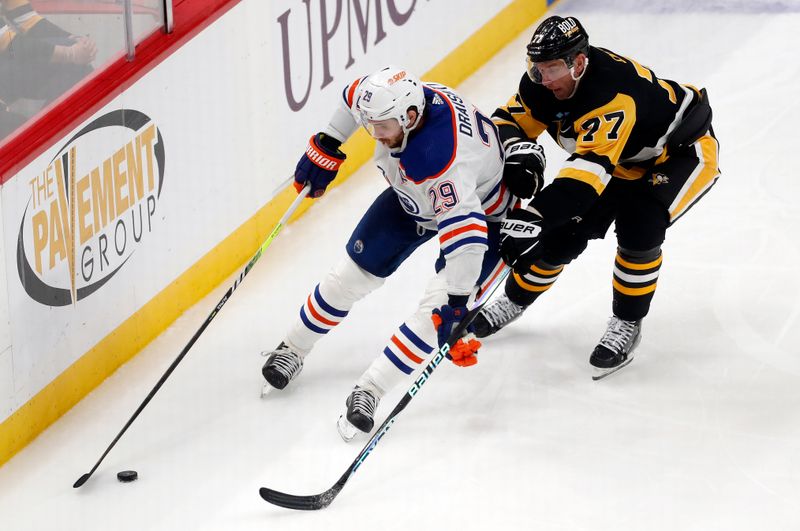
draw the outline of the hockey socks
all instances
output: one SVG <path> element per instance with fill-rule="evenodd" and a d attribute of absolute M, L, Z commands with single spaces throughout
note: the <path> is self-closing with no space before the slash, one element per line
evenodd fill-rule
<path fill-rule="evenodd" d="M 553 266 L 540 260 L 533 263 L 529 269 L 521 274 L 516 270 L 506 283 L 506 293 L 511 301 L 520 306 L 527 306 L 531 304 L 542 294 L 551 288 L 563 270 L 564 266 Z"/>
<path fill-rule="evenodd" d="M 638 321 L 647 315 L 655 291 L 660 268 L 662 263 L 662 254 L 659 246 L 657 248 L 642 252 L 631 251 L 620 248 L 616 256 L 613 275 L 613 312 L 615 316 L 628 321 Z"/>
<path fill-rule="evenodd" d="M 385 280 L 373 275 L 361 268 L 349 257 L 345 257 L 334 267 L 309 295 L 299 312 L 299 317 L 286 336 L 285 341 L 296 352 L 304 356 L 310 351 L 316 342 L 343 321 L 355 303 L 382 284 Z"/>

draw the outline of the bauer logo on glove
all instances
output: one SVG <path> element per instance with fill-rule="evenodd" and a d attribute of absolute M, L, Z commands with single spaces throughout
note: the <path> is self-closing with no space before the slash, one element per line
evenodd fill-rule
<path fill-rule="evenodd" d="M 504 220 L 502 224 L 501 233 L 514 237 L 535 237 L 539 235 L 542 229 L 538 222 L 528 222 L 517 220 Z"/>
<path fill-rule="evenodd" d="M 503 222 L 500 230 L 501 238 L 500 253 L 503 260 L 512 267 L 523 267 L 532 263 L 536 257 L 536 251 L 543 229 L 543 220 L 538 211 L 529 205 L 526 209 L 514 209 Z"/>
<path fill-rule="evenodd" d="M 505 150 L 505 163 L 503 175 L 503 180 L 511 192 L 517 197 L 524 199 L 528 199 L 532 197 L 542 188 L 545 165 L 545 158 L 543 149 L 538 144 L 528 141 L 517 141 L 507 146 Z"/>

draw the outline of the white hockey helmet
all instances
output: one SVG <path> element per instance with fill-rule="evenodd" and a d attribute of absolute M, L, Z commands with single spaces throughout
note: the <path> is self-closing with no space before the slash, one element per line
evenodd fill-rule
<path fill-rule="evenodd" d="M 405 147 L 408 136 L 408 132 L 413 130 L 420 124 L 425 105 L 425 98 L 421 81 L 405 69 L 392 66 L 386 66 L 367 77 L 362 84 L 360 94 L 355 106 L 359 114 L 361 123 L 374 137 L 374 123 L 394 119 L 398 122 L 404 134 L 403 142 L 400 151 Z M 408 109 L 415 107 L 419 116 L 409 128 Z"/>

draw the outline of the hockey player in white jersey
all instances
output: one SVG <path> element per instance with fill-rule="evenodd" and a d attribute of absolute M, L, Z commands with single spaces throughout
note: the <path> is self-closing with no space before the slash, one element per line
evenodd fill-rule
<path fill-rule="evenodd" d="M 504 268 L 499 255 L 499 222 L 517 201 L 502 182 L 504 155 L 495 124 L 450 87 L 422 82 L 402 68 L 386 67 L 345 87 L 340 105 L 325 130 L 313 136 L 295 171 L 295 186 L 299 190 L 310 183 L 312 198 L 321 196 L 346 157 L 339 147 L 362 125 L 377 141 L 374 160 L 390 187 L 377 197 L 355 229 L 347 245 L 346 254 L 309 295 L 299 312 L 297 320 L 266 362 L 261 372 L 271 388 L 282 389 L 301 372 L 305 359 L 317 341 L 340 323 L 356 302 L 381 285 L 417 247 L 437 235 L 441 251 L 432 277 L 415 313 L 398 327 L 369 368 L 362 374 L 346 401 L 347 411 L 339 420 L 339 431 L 347 441 L 357 433 L 354 428 L 368 433 L 373 428 L 375 411 L 382 396 L 412 373 L 444 342 L 466 313 L 467 301 Z M 457 365 L 472 366 L 480 343 L 468 336 L 460 340 L 449 352 Z M 544 159 L 538 147 L 534 150 L 543 170 Z"/>

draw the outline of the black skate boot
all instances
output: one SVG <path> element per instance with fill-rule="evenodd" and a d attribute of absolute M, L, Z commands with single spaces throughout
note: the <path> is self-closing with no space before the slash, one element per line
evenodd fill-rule
<path fill-rule="evenodd" d="M 590 356 L 590 363 L 594 368 L 593 380 L 598 380 L 615 372 L 629 364 L 633 358 L 634 352 L 641 339 L 641 321 L 627 321 L 612 315 L 609 321 L 607 329 L 600 341 Z"/>
<path fill-rule="evenodd" d="M 475 336 L 479 338 L 483 338 L 495 333 L 521 316 L 526 307 L 514 304 L 504 293 L 495 300 L 485 305 L 476 317 L 471 325 L 474 331 Z"/>
<path fill-rule="evenodd" d="M 374 428 L 374 416 L 380 399 L 373 391 L 356 386 L 346 401 L 347 410 L 346 414 L 340 417 L 337 426 L 343 439 L 348 442 L 357 434 L 356 429 L 367 434 Z"/>
<path fill-rule="evenodd" d="M 284 389 L 292 379 L 296 377 L 301 371 L 303 367 L 303 360 L 301 356 L 293 351 L 282 341 L 274 351 L 267 353 L 261 353 L 269 356 L 262 369 L 262 374 L 271 387 L 280 390 Z"/>

